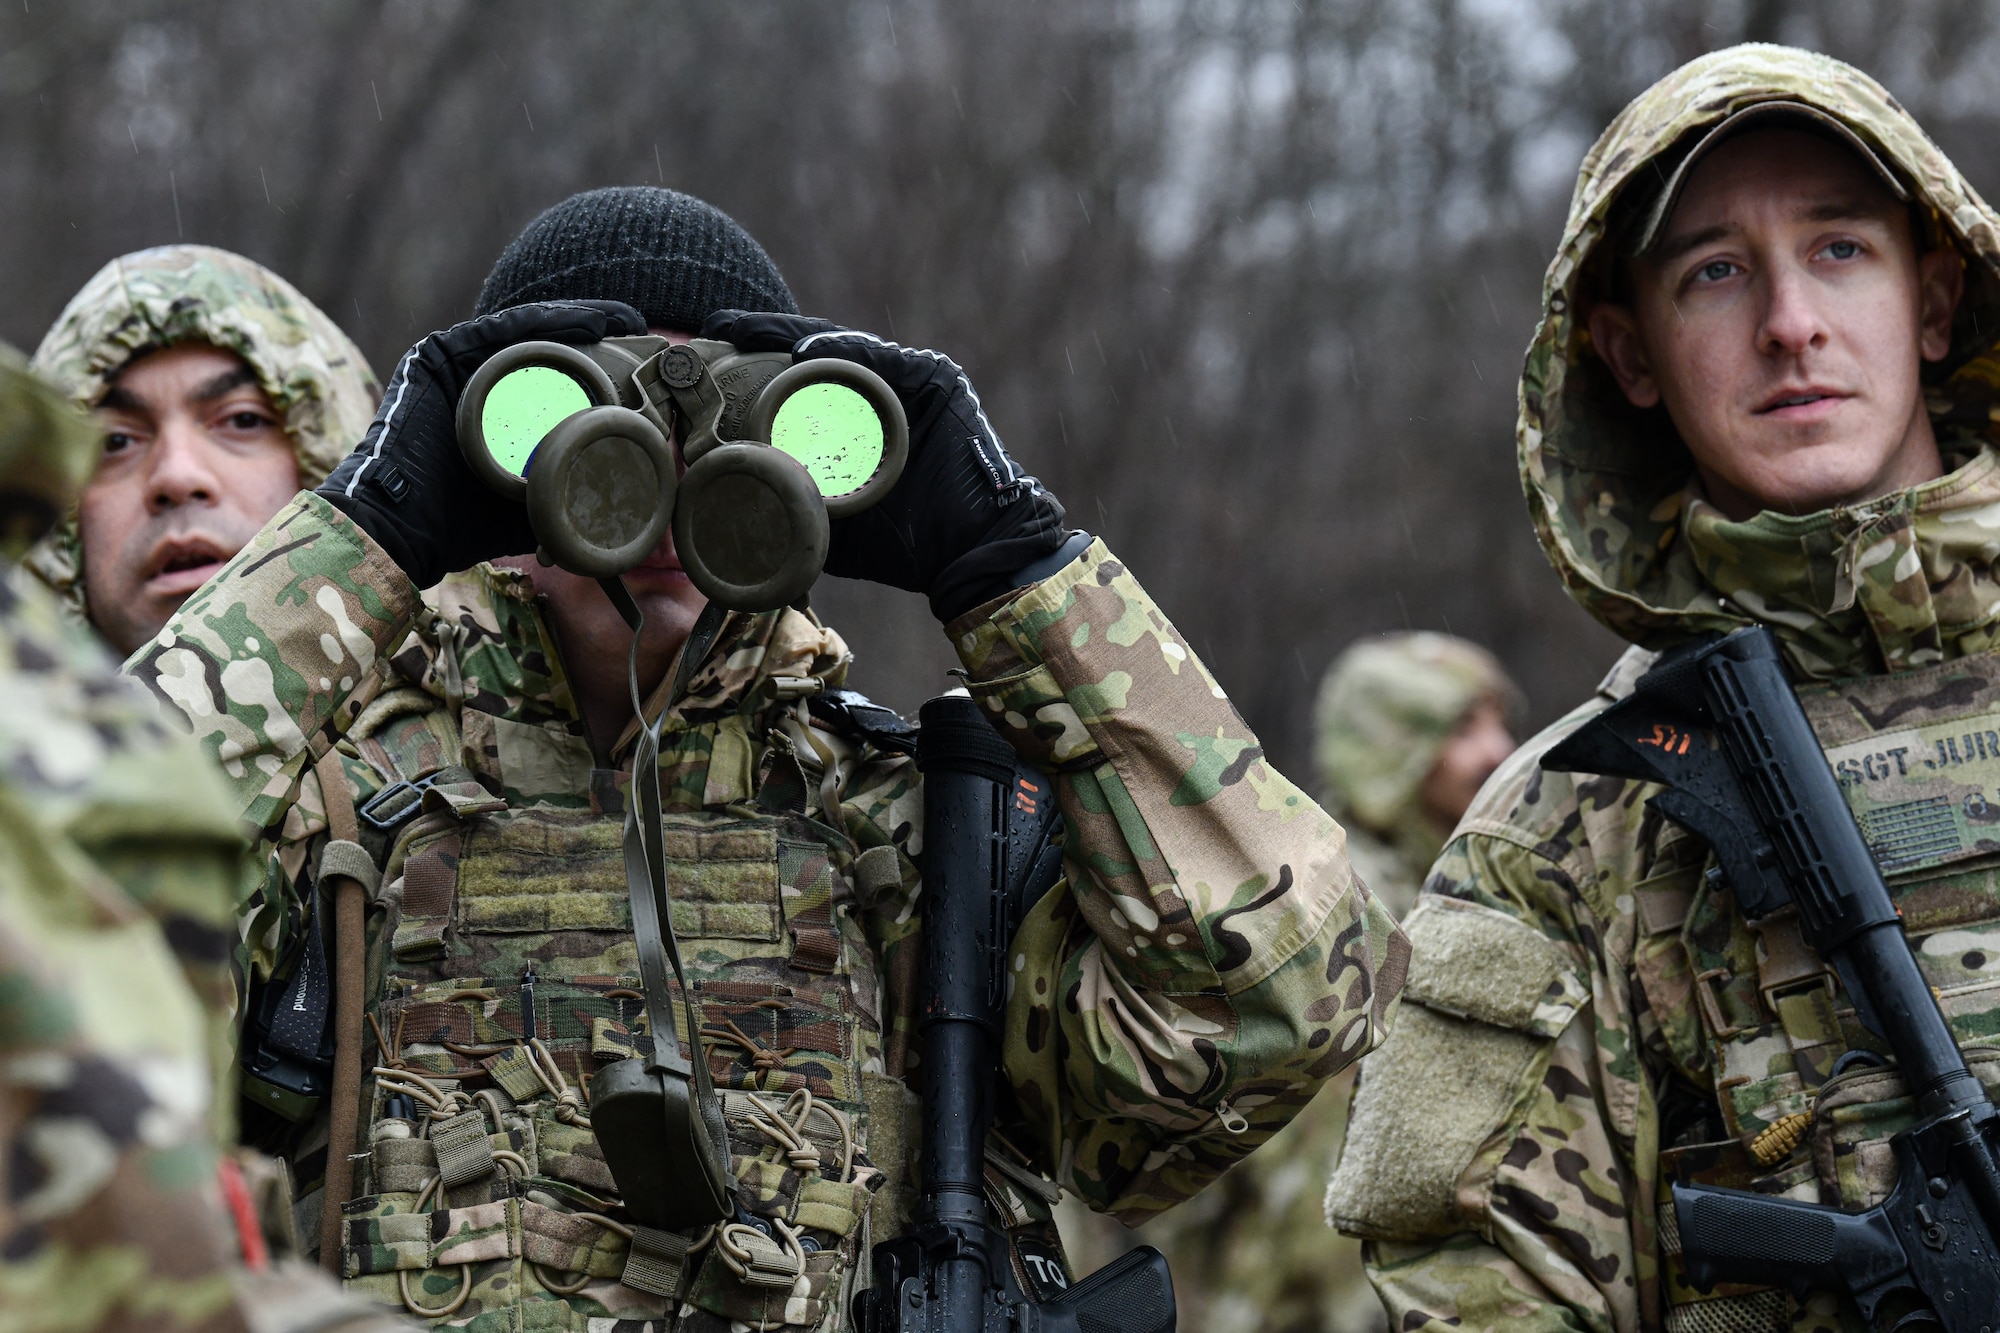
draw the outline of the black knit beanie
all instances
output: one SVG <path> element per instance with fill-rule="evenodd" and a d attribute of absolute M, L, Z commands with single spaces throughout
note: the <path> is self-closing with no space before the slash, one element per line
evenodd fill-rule
<path fill-rule="evenodd" d="M 727 309 L 796 314 L 798 309 L 784 280 L 763 248 L 731 217 L 700 199 L 662 187 L 607 187 L 576 194 L 540 214 L 506 248 L 484 282 L 475 311 L 476 317 L 527 302 L 574 299 L 618 300 L 638 309 L 650 325 L 694 333 L 715 310 Z"/>

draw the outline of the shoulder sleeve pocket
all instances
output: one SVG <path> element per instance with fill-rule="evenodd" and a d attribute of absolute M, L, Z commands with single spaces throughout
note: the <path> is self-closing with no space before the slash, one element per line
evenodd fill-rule
<path fill-rule="evenodd" d="M 1413 948 L 1405 1002 L 1384 1045 L 1363 1061 L 1347 1134 L 1326 1198 L 1328 1222 L 1347 1233 L 1376 1239 L 1407 1240 L 1448 1235 L 1478 1226 L 1476 1211 L 1460 1204 L 1474 1166 L 1489 1145 L 1509 1139 L 1546 1072 L 1550 1048 L 1590 995 L 1570 953 L 1532 926 L 1498 910 L 1465 901 L 1426 896 L 1403 924 Z"/>
<path fill-rule="evenodd" d="M 1440 1013 L 1540 1037 L 1557 1037 L 1589 997 L 1572 957 L 1563 947 L 1532 926 L 1502 911 L 1458 899 L 1425 896 L 1403 924 L 1413 950 L 1405 997 Z"/>

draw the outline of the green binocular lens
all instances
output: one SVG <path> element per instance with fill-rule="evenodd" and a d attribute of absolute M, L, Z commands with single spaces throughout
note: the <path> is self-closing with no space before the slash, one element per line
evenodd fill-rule
<path fill-rule="evenodd" d="M 909 450 L 907 422 L 899 400 L 883 380 L 859 364 L 837 359 L 813 359 L 792 364 L 760 391 L 746 422 L 746 434 L 752 440 L 763 440 L 799 463 L 813 480 L 832 518 L 846 518 L 876 503 L 899 478 Z"/>
<path fill-rule="evenodd" d="M 857 491 L 879 471 L 884 453 L 885 435 L 882 420 L 869 400 L 853 388 L 837 383 L 816 383 L 801 388 L 784 401 L 775 414 L 770 443 L 804 465 L 825 498 L 832 499 Z"/>
<path fill-rule="evenodd" d="M 534 341 L 516 344 L 496 354 L 474 372 L 459 400 L 456 425 L 462 454 L 475 473 L 500 495 L 525 502 L 527 474 L 537 450 L 560 423 L 594 407 L 616 405 L 620 398 L 607 372 L 576 348 L 551 342 Z"/>
<path fill-rule="evenodd" d="M 488 390 L 481 414 L 481 430 L 489 456 L 505 471 L 516 477 L 525 476 L 531 455 L 547 434 L 563 420 L 594 405 L 587 390 L 567 373 L 549 366 L 529 365 L 505 374 Z"/>

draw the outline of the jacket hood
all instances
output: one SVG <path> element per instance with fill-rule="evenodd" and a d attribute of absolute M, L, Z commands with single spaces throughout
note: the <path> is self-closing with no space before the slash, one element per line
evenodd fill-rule
<path fill-rule="evenodd" d="M 66 306 L 34 354 L 32 368 L 83 409 L 94 407 L 117 374 L 137 355 L 179 343 L 204 342 L 237 354 L 248 364 L 283 420 L 297 454 L 303 486 L 317 485 L 361 438 L 373 416 L 382 390 L 359 350 L 332 320 L 283 278 L 246 258 L 211 247 L 178 244 L 124 255 L 101 268 Z M 84 613 L 80 551 L 73 517 L 42 541 L 28 562 L 79 614 Z M 94 460 L 95 437 L 85 444 L 86 464 Z"/>
<path fill-rule="evenodd" d="M 1905 110 L 1873 78 L 1837 60 L 1797 49 L 1762 44 L 1733 47 L 1692 61 L 1650 88 L 1621 112 L 1584 158 L 1561 243 L 1545 279 L 1543 312 L 1522 375 L 1517 440 L 1521 476 L 1538 536 L 1574 599 L 1619 636 L 1651 650 L 1759 620 L 1777 630 L 1795 664 L 1809 676 L 1845 675 L 1908 666 L 1991 645 L 2000 593 L 1990 551 L 2000 516 L 1981 512 L 2000 500 L 1990 453 L 2000 401 L 2000 220 Z M 1599 252 L 1614 221 L 1643 206 L 1705 130 L 1749 106 L 1780 100 L 1801 103 L 1844 126 L 1886 166 L 1966 261 L 1966 280 L 1947 359 L 1924 367 L 1925 395 L 1949 475 L 1866 504 L 1795 517 L 1767 513 L 1739 524 L 1726 521 L 1692 487 L 1693 461 L 1664 410 L 1631 407 L 1589 345 L 1587 307 L 1609 264 Z"/>
<path fill-rule="evenodd" d="M 1315 763 L 1329 810 L 1340 820 L 1360 826 L 1385 842 L 1400 845 L 1412 834 L 1421 842 L 1441 845 L 1444 831 L 1434 829 L 1421 807 L 1420 789 L 1445 743 L 1470 708 L 1481 699 L 1494 699 L 1518 726 L 1523 700 L 1497 660 L 1482 647 L 1447 635 L 1421 632 L 1385 636 L 1353 645 L 1337 659 L 1322 681 L 1314 711 Z"/>
<path fill-rule="evenodd" d="M 0 344 L 0 559 L 15 561 L 67 511 L 89 469 L 96 433 L 91 424 L 52 388 L 33 376 L 18 351 Z"/>

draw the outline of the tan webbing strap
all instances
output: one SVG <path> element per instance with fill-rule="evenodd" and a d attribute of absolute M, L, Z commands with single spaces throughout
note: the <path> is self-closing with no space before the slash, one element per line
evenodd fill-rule
<path fill-rule="evenodd" d="M 686 1236 L 635 1225 L 627 1259 L 621 1278 L 622 1284 L 670 1299 L 680 1296 L 684 1281 L 686 1256 L 691 1244 Z"/>
<path fill-rule="evenodd" d="M 365 907 L 368 888 L 351 873 L 354 856 L 343 848 L 329 867 L 323 855 L 320 884 L 331 893 L 334 913 L 334 999 L 335 1053 L 329 1099 L 329 1140 L 322 1198 L 320 1265 L 338 1278 L 341 1270 L 340 1229 L 343 1205 L 351 1199 L 359 1112 L 365 964 Z M 352 792 L 337 753 L 331 747 L 315 765 L 333 845 L 345 844 L 359 853 L 358 828 Z"/>
<path fill-rule="evenodd" d="M 1753 925 L 1758 935 L 1758 981 L 1761 997 L 1780 1024 L 1793 1051 L 1796 1069 L 1805 1087 L 1816 1087 L 1829 1076 L 1833 1063 L 1848 1049 L 1834 1008 L 1834 974 L 1822 958 L 1804 941 L 1796 911 L 1789 909 Z"/>
<path fill-rule="evenodd" d="M 404 867 L 401 912 L 391 943 L 391 952 L 398 961 L 420 961 L 442 956 L 454 908 L 462 833 L 454 831 L 427 843 L 421 850 L 409 856 Z"/>
<path fill-rule="evenodd" d="M 449 1190 L 492 1174 L 495 1161 L 483 1111 L 475 1109 L 431 1125 L 430 1140 L 435 1150 L 438 1170 L 444 1189 Z"/>

